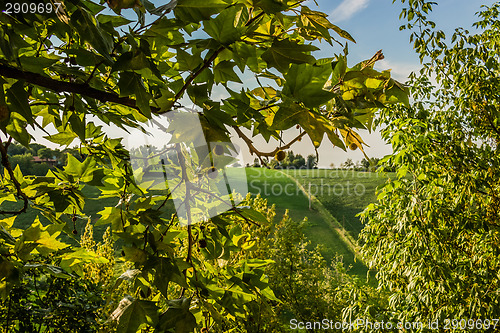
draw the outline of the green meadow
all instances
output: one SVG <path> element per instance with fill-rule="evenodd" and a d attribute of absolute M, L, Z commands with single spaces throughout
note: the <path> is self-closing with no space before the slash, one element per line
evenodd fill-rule
<path fill-rule="evenodd" d="M 356 215 L 362 211 L 369 204 L 376 201 L 376 193 L 377 187 L 384 184 L 388 178 L 394 178 L 395 173 L 383 174 L 375 172 L 369 172 L 346 170 L 312 169 L 314 170 L 286 170 L 287 173 L 299 181 L 300 184 L 308 191 L 310 183 L 310 191 L 352 236 L 353 238 L 357 238 L 363 226 L 360 220 Z"/>
<path fill-rule="evenodd" d="M 248 168 L 247 173 L 249 191 L 255 195 L 259 194 L 268 200 L 268 204 L 276 206 L 277 218 L 278 220 L 288 208 L 290 217 L 295 220 L 302 220 L 307 217 L 307 226 L 305 230 L 305 234 L 310 241 L 312 246 L 320 245 L 323 247 L 322 252 L 326 259 L 331 259 L 337 254 L 343 255 L 345 262 L 353 262 L 354 258 L 353 254 L 349 249 L 344 242 L 340 241 L 337 235 L 331 228 L 329 223 L 322 218 L 318 211 L 309 209 L 309 201 L 307 197 L 296 185 L 292 180 L 278 170 L 271 170 L 263 168 Z"/>
<path fill-rule="evenodd" d="M 287 208 L 291 217 L 296 220 L 308 219 L 304 233 L 311 242 L 311 247 L 322 246 L 322 253 L 328 261 L 338 254 L 343 256 L 343 261 L 347 266 L 352 265 L 351 273 L 361 275 L 366 275 L 366 268 L 361 262 L 355 260 L 353 251 L 339 235 L 335 230 L 335 221 L 332 221 L 332 217 L 356 240 L 363 226 L 357 214 L 364 210 L 367 205 L 376 200 L 376 188 L 385 183 L 392 174 L 386 175 L 375 173 L 346 170 L 312 169 L 294 170 L 271 170 L 263 168 L 247 168 L 247 176 L 249 191 L 254 195 L 258 194 L 267 199 L 269 204 L 275 204 L 278 215 L 283 214 Z M 310 192 L 331 215 L 326 217 L 313 204 L 310 209 L 309 198 L 303 191 Z M 301 184 L 302 190 L 295 183 Z"/>

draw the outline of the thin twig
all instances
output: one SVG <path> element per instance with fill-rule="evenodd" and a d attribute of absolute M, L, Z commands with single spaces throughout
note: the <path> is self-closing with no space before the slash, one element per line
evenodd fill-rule
<path fill-rule="evenodd" d="M 138 157 L 134 156 L 133 159 L 137 159 L 146 160 L 160 156 L 166 152 L 175 148 L 171 147 L 168 147 L 158 153 L 154 155 L 146 157 Z"/>
<path fill-rule="evenodd" d="M 100 61 L 100 62 L 96 64 L 91 73 L 89 77 L 85 82 L 85 84 L 89 84 L 89 83 L 93 77 L 96 71 L 100 65 L 104 63 L 104 60 Z"/>
<path fill-rule="evenodd" d="M 221 47 L 215 51 L 214 52 L 208 59 L 204 61 L 203 65 L 195 72 L 190 75 L 187 79 L 184 84 L 174 97 L 172 104 L 173 105 L 182 97 L 184 93 L 194 80 L 207 68 L 208 68 L 217 57 L 224 49 L 224 47 Z M 170 111 L 170 109 L 160 113 L 159 114 Z"/>

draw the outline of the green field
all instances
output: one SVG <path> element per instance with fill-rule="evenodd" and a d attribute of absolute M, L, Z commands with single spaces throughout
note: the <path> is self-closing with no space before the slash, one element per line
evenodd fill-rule
<path fill-rule="evenodd" d="M 340 241 L 335 233 L 317 211 L 309 209 L 308 198 L 297 187 L 293 181 L 278 171 L 261 168 L 247 168 L 247 175 L 249 190 L 254 195 L 259 194 L 268 200 L 268 205 L 276 204 L 277 218 L 282 216 L 287 208 L 289 211 L 290 217 L 295 220 L 299 220 L 308 219 L 307 227 L 305 231 L 307 238 L 311 241 L 313 246 L 320 244 L 324 245 L 323 255 L 328 259 L 333 258 L 337 253 L 343 256 L 347 262 L 353 262 L 354 258 L 353 254 L 349 249 L 344 242 Z"/>
<path fill-rule="evenodd" d="M 376 187 L 385 182 L 387 177 L 375 173 L 357 172 L 345 170 L 330 170 L 324 169 L 302 170 L 271 170 L 263 168 L 246 168 L 248 189 L 253 195 L 259 194 L 268 200 L 269 205 L 275 204 L 278 220 L 288 208 L 291 219 L 297 220 L 307 219 L 305 234 L 311 242 L 311 248 L 321 244 L 323 254 L 328 261 L 338 254 L 342 256 L 345 263 L 353 266 L 351 271 L 355 274 L 362 275 L 366 273 L 366 267 L 360 262 L 355 260 L 354 252 L 345 241 L 341 239 L 336 231 L 331 217 L 326 217 L 316 207 L 309 208 L 309 199 L 302 190 L 309 191 L 318 199 L 320 203 L 355 240 L 363 226 L 356 215 L 371 202 L 375 201 L 375 193 Z M 85 205 L 85 213 L 95 224 L 99 217 L 97 213 L 107 206 L 115 206 L 118 199 L 112 198 L 97 199 L 100 191 L 94 187 L 86 186 L 83 190 L 84 194 L 89 198 Z M 36 215 L 40 215 L 43 224 L 44 220 L 36 209 L 30 208 L 27 213 L 16 217 L 15 227 L 26 228 L 30 226 Z M 78 219 L 74 226 L 77 231 L 76 240 L 82 235 L 86 223 L 86 219 Z M 100 226 L 94 229 L 98 240 L 107 226 Z M 73 224 L 68 217 L 67 231 L 73 230 Z M 290 177 L 294 178 L 302 186 L 301 190 Z M 4 203 L 6 208 L 13 208 L 14 204 Z M 239 185 L 244 185 L 244 179 L 239 179 Z"/>
<path fill-rule="evenodd" d="M 314 208 L 309 209 L 309 199 L 296 185 L 294 181 L 278 170 L 270 170 L 262 168 L 247 168 L 247 175 L 249 190 L 252 194 L 258 194 L 267 199 L 269 204 L 276 204 L 277 214 L 283 214 L 285 209 L 289 209 L 291 217 L 296 220 L 309 219 L 305 232 L 313 247 L 319 244 L 324 246 L 323 254 L 328 260 L 338 254 L 342 255 L 346 264 L 353 265 L 351 272 L 362 275 L 366 273 L 366 268 L 359 261 L 355 263 L 353 252 L 335 231 L 332 225 L 332 221 L 325 220 L 324 215 Z M 283 170 L 283 172 L 297 180 L 307 192 L 311 182 L 311 192 L 339 223 L 356 239 L 363 226 L 356 215 L 360 212 L 370 203 L 375 201 L 376 197 L 375 192 L 377 187 L 385 182 L 388 177 L 374 173 L 360 172 L 345 170 L 312 169 L 314 170 Z"/>
<path fill-rule="evenodd" d="M 356 215 L 364 209 L 368 204 L 376 201 L 376 191 L 377 187 L 385 183 L 388 178 L 394 178 L 394 173 L 384 175 L 373 172 L 366 172 L 347 170 L 342 170 L 317 169 L 313 170 L 286 170 L 287 173 L 299 181 L 306 190 L 311 183 L 311 193 L 318 198 L 323 205 L 356 240 L 363 226 L 360 220 Z"/>

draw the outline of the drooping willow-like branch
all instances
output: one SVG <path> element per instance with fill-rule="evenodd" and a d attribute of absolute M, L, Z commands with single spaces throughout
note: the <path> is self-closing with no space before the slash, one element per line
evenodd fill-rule
<path fill-rule="evenodd" d="M 276 153 L 280 150 L 285 150 L 290 148 L 295 142 L 299 141 L 302 137 L 306 135 L 308 133 L 304 132 L 300 133 L 300 134 L 287 144 L 281 147 L 276 147 L 273 151 L 267 152 L 262 152 L 257 149 L 253 144 L 253 141 L 244 134 L 239 127 L 235 126 L 233 126 L 233 128 L 237 133 L 240 138 L 244 140 L 248 147 L 251 154 L 255 154 L 260 157 L 270 157 L 275 156 Z"/>

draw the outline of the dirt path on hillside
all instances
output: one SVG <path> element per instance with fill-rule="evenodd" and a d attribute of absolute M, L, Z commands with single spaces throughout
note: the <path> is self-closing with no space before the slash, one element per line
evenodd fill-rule
<path fill-rule="evenodd" d="M 299 181 L 287 173 L 280 170 L 275 170 L 280 172 L 293 181 L 296 185 L 303 193 L 306 197 L 310 198 L 312 206 L 322 217 L 326 221 L 328 222 L 332 230 L 333 230 L 352 252 L 357 260 L 366 265 L 360 253 L 360 248 L 356 241 L 342 226 L 335 217 L 334 218 L 331 214 L 323 205 L 314 195 L 309 195 L 305 188 L 301 185 Z"/>

